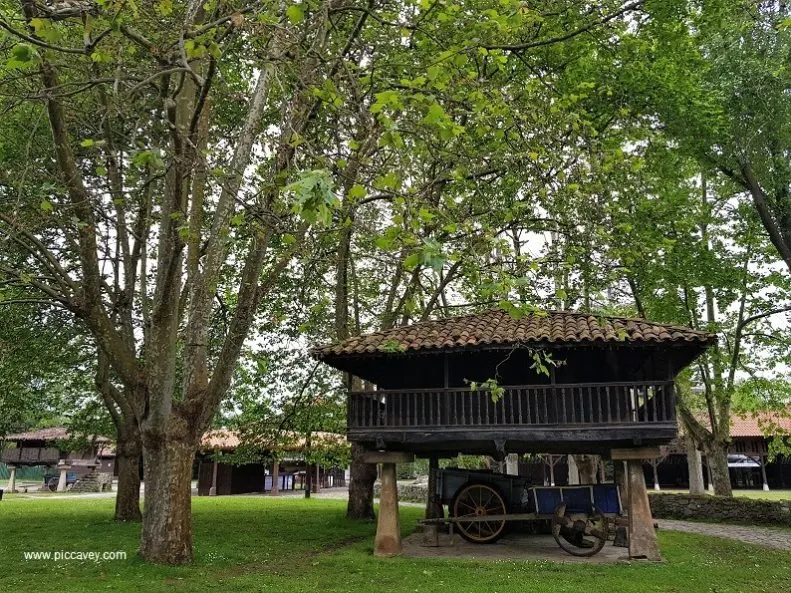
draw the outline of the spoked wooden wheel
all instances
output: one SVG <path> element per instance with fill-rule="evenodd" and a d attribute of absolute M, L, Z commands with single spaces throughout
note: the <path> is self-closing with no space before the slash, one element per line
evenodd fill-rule
<path fill-rule="evenodd" d="M 496 488 L 490 485 L 482 483 L 471 483 L 462 487 L 455 495 L 450 509 L 453 516 L 461 519 L 466 518 L 475 519 L 468 521 L 459 520 L 456 525 L 461 536 L 472 543 L 492 543 L 498 540 L 505 531 L 506 521 L 502 518 L 507 512 L 504 499 Z M 500 519 L 486 520 L 486 516 L 500 516 Z"/>
<path fill-rule="evenodd" d="M 556 508 L 553 514 L 552 525 L 552 533 L 555 540 L 563 550 L 572 555 L 582 557 L 589 557 L 598 553 L 605 546 L 607 539 L 607 531 L 606 520 L 601 514 L 596 512 L 589 516 L 584 514 L 566 514 L 566 503 L 561 503 Z"/>

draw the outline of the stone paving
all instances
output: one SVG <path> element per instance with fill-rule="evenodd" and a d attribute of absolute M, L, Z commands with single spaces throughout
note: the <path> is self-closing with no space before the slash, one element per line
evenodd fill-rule
<path fill-rule="evenodd" d="M 791 530 L 786 530 L 755 526 L 745 526 L 661 519 L 657 520 L 660 529 L 664 529 L 720 537 L 740 541 L 746 543 L 780 550 L 791 551 Z"/>

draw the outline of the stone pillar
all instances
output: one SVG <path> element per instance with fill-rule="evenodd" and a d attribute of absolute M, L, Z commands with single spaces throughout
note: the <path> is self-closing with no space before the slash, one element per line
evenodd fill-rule
<path fill-rule="evenodd" d="M 58 492 L 62 492 L 66 491 L 67 483 L 67 473 L 71 466 L 64 461 L 66 460 L 61 460 L 57 467 L 60 473 L 59 478 L 57 489 Z"/>
<path fill-rule="evenodd" d="M 271 496 L 279 496 L 279 461 L 275 460 L 272 465 L 272 487 L 270 493 Z"/>
<path fill-rule="evenodd" d="M 381 482 L 379 511 L 377 521 L 377 528 L 374 545 L 374 555 L 384 557 L 399 555 L 402 551 L 396 475 L 396 463 L 406 463 L 414 461 L 414 455 L 410 454 L 394 452 L 380 452 L 370 451 L 363 454 L 362 461 L 366 463 L 380 463 L 380 476 Z"/>
<path fill-rule="evenodd" d="M 374 552 L 375 556 L 393 556 L 398 555 L 402 552 L 396 476 L 396 463 L 382 463 L 381 468 L 381 483 L 379 512 L 375 539 Z"/>
<path fill-rule="evenodd" d="M 209 490 L 209 496 L 216 496 L 217 492 L 218 463 L 216 457 L 213 461 L 212 474 L 212 484 Z"/>
<path fill-rule="evenodd" d="M 519 476 L 519 468 L 518 461 L 519 463 L 519 458 L 518 454 L 509 454 L 506 458 L 506 474 L 508 475 Z"/>
<path fill-rule="evenodd" d="M 644 559 L 657 561 L 661 559 L 659 552 L 646 486 L 642 462 L 640 459 L 631 459 L 626 461 L 626 467 L 628 490 L 629 549 L 629 557 L 633 559 Z"/>
<path fill-rule="evenodd" d="M 9 472 L 10 472 L 7 488 L 10 494 L 15 492 L 16 472 L 16 466 L 8 465 Z"/>

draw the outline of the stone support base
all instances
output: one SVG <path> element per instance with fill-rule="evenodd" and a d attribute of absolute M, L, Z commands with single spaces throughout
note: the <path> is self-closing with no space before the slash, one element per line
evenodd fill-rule
<path fill-rule="evenodd" d="M 59 479 L 57 487 L 57 492 L 62 492 L 66 491 L 67 485 L 67 473 L 70 468 L 70 465 L 62 464 L 58 464 L 59 475 Z"/>
<path fill-rule="evenodd" d="M 396 476 L 396 463 L 386 462 L 381 465 L 381 479 L 380 502 L 377 527 L 374 548 L 374 555 L 382 557 L 398 556 L 402 551 Z"/>
<path fill-rule="evenodd" d="M 628 490 L 629 547 L 629 558 L 634 559 L 645 559 L 655 561 L 661 560 L 658 547 L 655 530 L 648 497 L 642 463 L 640 459 L 631 459 L 626 462 L 626 467 Z"/>
<path fill-rule="evenodd" d="M 10 472 L 7 488 L 10 494 L 15 492 L 16 474 L 16 467 L 11 465 L 8 466 Z"/>

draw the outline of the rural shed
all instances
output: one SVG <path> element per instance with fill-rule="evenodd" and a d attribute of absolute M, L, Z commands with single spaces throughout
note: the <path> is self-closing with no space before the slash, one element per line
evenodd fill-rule
<path fill-rule="evenodd" d="M 490 455 L 501 458 L 510 453 L 590 453 L 627 461 L 628 472 L 644 494 L 631 497 L 630 516 L 644 515 L 640 532 L 655 543 L 640 459 L 672 441 L 677 435 L 674 380 L 678 373 L 716 341 L 715 335 L 684 327 L 650 321 L 567 311 L 534 312 L 517 317 L 497 308 L 480 313 L 428 321 L 356 337 L 311 350 L 314 357 L 349 375 L 348 439 L 372 451 L 371 459 L 383 463 L 383 475 L 395 472 L 394 463 L 412 454 L 432 458 L 453 456 L 459 453 Z"/>

